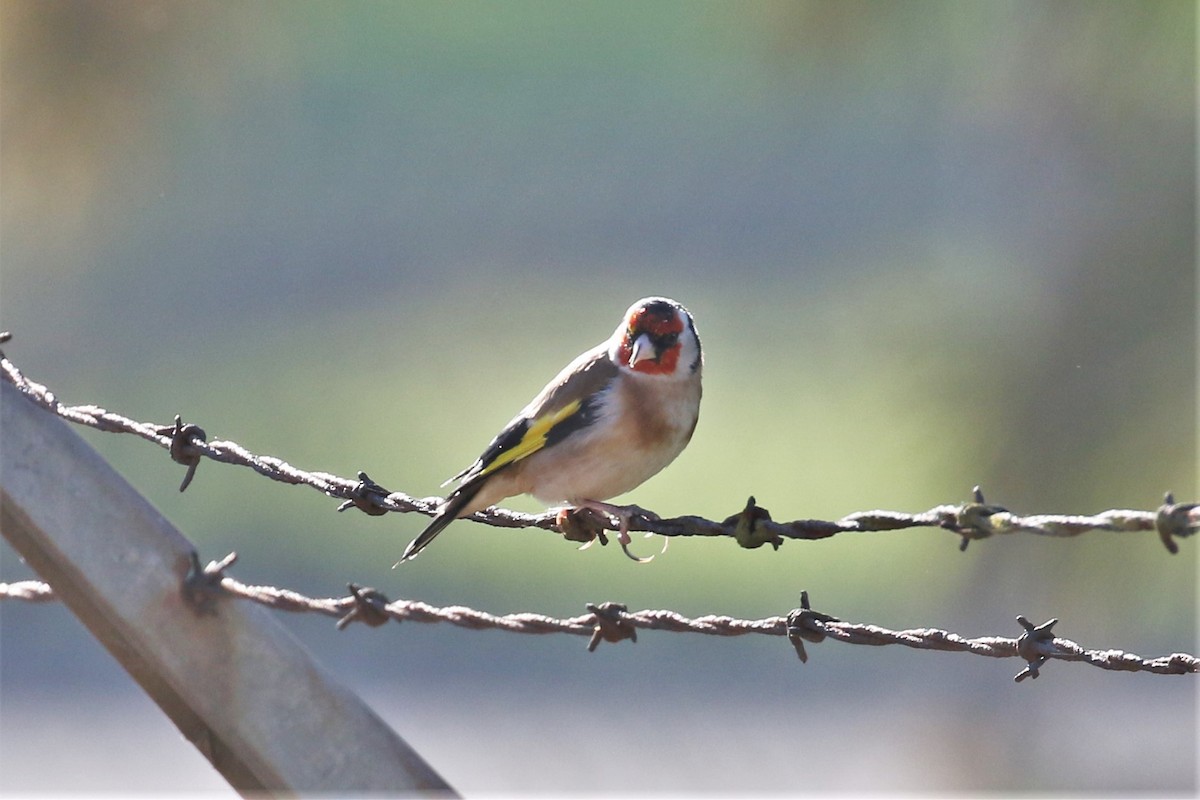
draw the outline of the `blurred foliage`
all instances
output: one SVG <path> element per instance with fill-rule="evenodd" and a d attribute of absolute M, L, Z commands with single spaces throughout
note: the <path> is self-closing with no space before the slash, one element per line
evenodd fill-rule
<path fill-rule="evenodd" d="M 141 419 L 168 422 L 174 413 L 258 452 L 348 476 L 361 468 L 390 489 L 433 495 L 565 361 L 605 337 L 633 298 L 668 293 L 695 312 L 707 356 L 704 408 L 694 442 L 673 466 L 626 498 L 664 514 L 732 515 L 751 493 L 778 518 L 831 517 L 875 507 L 912 511 L 966 499 L 979 482 L 990 500 L 1024 513 L 1155 507 L 1165 490 L 1196 494 L 1195 335 L 1195 6 L 1187 2 L 1060 2 L 454 3 L 108 2 L 5 0 L 0 7 L 0 221 L 4 242 L 0 310 L 16 363 L 70 402 L 93 402 Z M 1015 614 L 1064 617 L 1064 636 L 1145 651 L 1194 645 L 1195 546 L 1170 559 L 1153 538 L 1090 534 L 1079 540 L 1005 539 L 974 543 L 965 555 L 940 531 L 866 535 L 742 552 L 730 541 L 678 541 L 649 567 L 635 568 L 610 547 L 579 552 L 544 532 L 499 531 L 460 522 L 414 565 L 387 570 L 422 519 L 335 514 L 328 498 L 207 463 L 185 496 L 175 491 L 181 471 L 141 443 L 92 434 L 93 442 L 211 558 L 238 549 L 240 578 L 336 595 L 347 579 L 432 602 L 573 615 L 590 601 L 758 616 L 786 612 L 808 588 L 818 609 L 895 627 L 926 624 L 974 633 L 1002 631 Z M 441 675 L 456 639 L 355 636 L 363 664 L 406 646 L 407 668 Z M 869 673 L 870 654 L 821 653 Z M 692 645 L 654 644 L 666 663 Z M 1026 785 L 1054 788 L 1049 764 Z M 514 659 L 512 673 L 558 673 Z M 986 786 L 1015 789 L 999 768 Z M 713 664 L 737 663 L 731 646 Z M 8 557 L 5 575 L 25 575 Z"/>

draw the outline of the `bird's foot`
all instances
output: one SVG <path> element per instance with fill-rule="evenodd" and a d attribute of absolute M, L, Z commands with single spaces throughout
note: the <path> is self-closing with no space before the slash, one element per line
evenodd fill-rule
<path fill-rule="evenodd" d="M 608 515 L 586 509 L 580 509 L 572 507 L 565 507 L 557 510 L 556 517 L 556 523 L 564 538 L 570 541 L 582 542 L 579 550 L 589 549 L 598 539 L 602 545 L 607 545 L 608 540 L 606 533 L 608 521 Z"/>
<path fill-rule="evenodd" d="M 635 555 L 629 550 L 631 539 L 629 532 L 630 521 L 637 516 L 652 520 L 658 520 L 659 516 L 652 512 L 635 505 L 622 506 L 596 501 L 583 501 L 576 504 L 573 510 L 563 509 L 567 513 L 574 511 L 586 510 L 605 516 L 615 521 L 618 527 L 618 542 L 626 556 L 638 563 L 649 563 L 655 556 L 642 558 Z M 662 553 L 666 551 L 666 547 L 669 540 L 665 539 Z M 590 542 L 584 546 L 590 546 Z"/>

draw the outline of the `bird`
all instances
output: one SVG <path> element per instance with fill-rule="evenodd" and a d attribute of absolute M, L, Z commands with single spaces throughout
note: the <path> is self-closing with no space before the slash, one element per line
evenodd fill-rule
<path fill-rule="evenodd" d="M 397 565 L 415 558 L 450 523 L 516 495 L 528 494 L 549 506 L 557 504 L 594 511 L 615 521 L 622 550 L 631 558 L 628 527 L 635 508 L 603 502 L 634 489 L 671 463 L 690 442 L 698 421 L 703 361 L 701 345 L 692 314 L 676 300 L 655 296 L 633 302 L 610 337 L 572 360 L 501 430 L 472 464 L 442 484 L 459 483 L 439 505 L 429 525 L 408 545 Z"/>

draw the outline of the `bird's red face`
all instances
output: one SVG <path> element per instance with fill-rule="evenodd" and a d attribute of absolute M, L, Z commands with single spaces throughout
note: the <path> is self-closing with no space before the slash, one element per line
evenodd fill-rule
<path fill-rule="evenodd" d="M 686 330 L 684 316 L 673 304 L 659 300 L 653 300 L 634 307 L 626 316 L 623 337 L 617 351 L 617 358 L 620 364 L 640 373 L 652 375 L 672 375 L 677 371 L 682 347 L 681 337 Z"/>

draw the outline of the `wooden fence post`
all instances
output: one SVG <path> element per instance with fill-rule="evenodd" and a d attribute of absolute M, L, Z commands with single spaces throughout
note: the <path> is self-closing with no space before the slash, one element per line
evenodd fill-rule
<path fill-rule="evenodd" d="M 194 547 L 93 449 L 61 421 L 34 405 L 6 380 L 0 383 L 0 527 L 2 534 L 236 790 L 243 794 L 334 795 L 389 794 L 455 796 L 448 784 L 355 694 L 334 680 L 266 609 L 230 598 L 217 598 L 214 614 L 198 614 L 180 593 Z"/>

